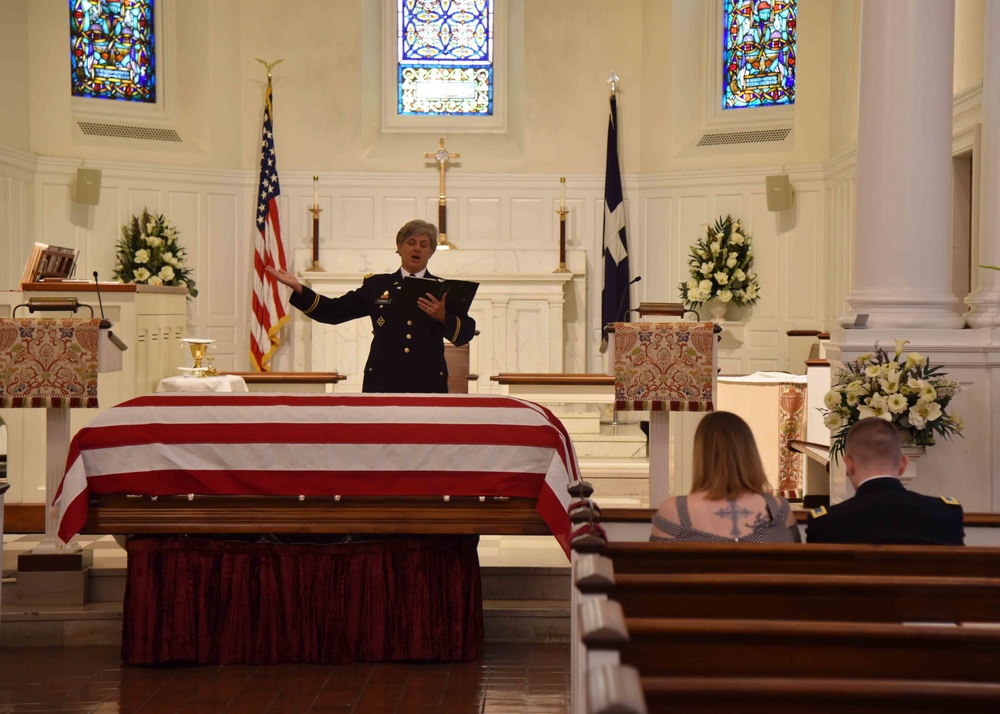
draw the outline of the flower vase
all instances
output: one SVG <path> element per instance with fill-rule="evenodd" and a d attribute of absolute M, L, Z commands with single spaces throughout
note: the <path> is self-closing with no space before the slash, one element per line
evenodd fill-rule
<path fill-rule="evenodd" d="M 716 299 L 708 301 L 707 306 L 714 322 L 718 323 L 724 320 L 728 305 L 720 300 Z"/>
<path fill-rule="evenodd" d="M 926 455 L 926 446 L 904 445 L 901 453 L 909 459 L 907 467 L 903 474 L 899 477 L 904 486 L 909 489 L 910 485 L 917 476 L 918 464 L 918 460 Z"/>

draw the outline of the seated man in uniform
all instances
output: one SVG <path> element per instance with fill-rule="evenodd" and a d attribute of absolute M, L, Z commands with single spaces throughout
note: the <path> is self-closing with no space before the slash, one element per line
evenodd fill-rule
<path fill-rule="evenodd" d="M 855 496 L 828 509 L 821 507 L 811 511 L 806 530 L 807 542 L 871 544 L 925 544 L 964 545 L 963 509 L 955 499 L 944 497 L 930 497 L 906 490 L 898 477 L 905 471 L 908 458 L 902 454 L 899 432 L 890 422 L 873 417 L 860 420 L 851 427 L 848 433 L 844 457 L 847 475 L 856 490 Z"/>

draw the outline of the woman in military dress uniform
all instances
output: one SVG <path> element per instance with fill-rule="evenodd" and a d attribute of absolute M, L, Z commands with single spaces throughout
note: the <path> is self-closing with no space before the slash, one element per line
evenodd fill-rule
<path fill-rule="evenodd" d="M 368 275 L 359 288 L 337 298 L 322 296 L 300 283 L 291 272 L 268 267 L 267 271 L 283 284 L 294 289 L 289 302 L 313 319 L 327 324 L 338 324 L 366 316 L 371 318 L 374 336 L 364 372 L 363 392 L 420 393 L 448 393 L 448 374 L 444 353 L 444 338 L 457 346 L 468 344 L 475 334 L 476 325 L 473 319 L 448 308 L 446 294 L 439 300 L 429 293 L 417 300 L 418 307 L 432 319 L 415 319 L 397 307 L 403 280 L 410 276 L 435 279 L 427 270 L 427 264 L 437 247 L 437 227 L 423 220 L 411 220 L 403 226 L 396 235 L 396 249 L 401 261 L 400 269 L 390 274 Z"/>

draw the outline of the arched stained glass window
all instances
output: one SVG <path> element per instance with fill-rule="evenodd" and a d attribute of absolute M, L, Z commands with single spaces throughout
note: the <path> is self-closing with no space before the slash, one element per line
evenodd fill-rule
<path fill-rule="evenodd" d="M 150 103 L 156 102 L 155 43 L 153 15 L 154 11 L 154 0 L 69 0 L 71 51 L 71 77 L 72 95 L 76 96 Z"/>
<path fill-rule="evenodd" d="M 494 15 L 493 0 L 398 0 L 397 32 L 398 36 L 398 115 L 439 115 L 491 116 L 493 112 L 493 45 Z"/>
<path fill-rule="evenodd" d="M 723 109 L 729 109 L 794 104 L 796 65 L 796 0 L 722 0 L 724 1 Z"/>

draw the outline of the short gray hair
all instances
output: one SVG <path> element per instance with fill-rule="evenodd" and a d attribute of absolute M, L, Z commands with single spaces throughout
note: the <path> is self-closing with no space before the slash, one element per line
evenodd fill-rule
<path fill-rule="evenodd" d="M 894 424 L 878 417 L 868 417 L 860 420 L 849 428 L 845 445 L 845 454 L 865 465 L 883 465 L 897 470 L 901 462 L 901 438 L 899 430 Z"/>
<path fill-rule="evenodd" d="M 432 254 L 436 251 L 438 234 L 438 230 L 435 225 L 426 221 L 418 219 L 414 219 L 403 225 L 399 230 L 396 237 L 396 245 L 399 246 L 409 239 L 421 235 L 426 235 L 430 241 Z"/>

